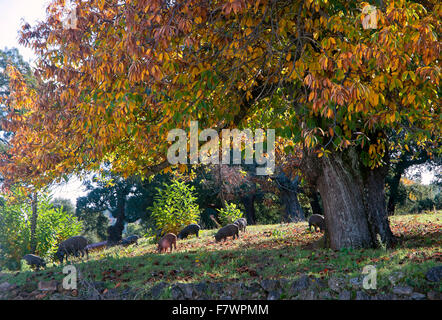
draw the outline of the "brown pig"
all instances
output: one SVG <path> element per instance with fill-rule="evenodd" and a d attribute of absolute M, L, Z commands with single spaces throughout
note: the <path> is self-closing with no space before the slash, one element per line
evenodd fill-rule
<path fill-rule="evenodd" d="M 176 249 L 176 245 L 177 237 L 176 235 L 172 233 L 169 233 L 167 234 L 161 238 L 158 244 L 158 253 L 167 252 L 167 249 L 170 248 L 170 252 L 172 252 L 172 246 Z"/>
<path fill-rule="evenodd" d="M 228 224 L 230 225 L 227 225 L 218 230 L 214 237 L 215 237 L 216 242 L 223 240 L 225 241 L 227 238 L 228 237 L 232 236 L 233 239 L 238 238 L 239 238 L 239 229 L 237 225 L 233 224 Z"/>

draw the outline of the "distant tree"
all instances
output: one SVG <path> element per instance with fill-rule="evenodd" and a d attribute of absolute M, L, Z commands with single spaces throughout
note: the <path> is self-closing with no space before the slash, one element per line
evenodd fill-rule
<path fill-rule="evenodd" d="M 52 202 L 53 207 L 58 209 L 59 208 L 63 210 L 65 212 L 69 214 L 74 215 L 75 213 L 75 208 L 70 199 L 60 198 L 55 198 Z"/>
<path fill-rule="evenodd" d="M 0 263 L 4 264 L 9 268 L 15 269 L 19 267 L 20 260 L 26 253 L 34 253 L 45 258 L 50 258 L 56 249 L 58 243 L 72 236 L 82 233 L 82 223 L 74 215 L 67 213 L 59 208 L 53 207 L 50 197 L 46 194 L 42 193 L 38 193 L 38 202 L 34 203 L 33 198 L 23 194 L 18 190 L 14 190 L 14 192 L 3 195 L 0 206 Z M 31 218 L 35 216 L 37 218 L 35 222 Z M 38 214 L 34 216 L 34 209 Z"/>
<path fill-rule="evenodd" d="M 407 170 L 412 167 L 425 164 L 427 168 L 439 167 L 440 168 L 442 164 L 442 158 L 436 154 L 431 154 L 428 150 L 436 149 L 436 146 L 440 148 L 441 143 L 441 138 L 433 138 L 431 148 L 428 143 L 422 143 L 418 141 L 415 142 L 411 141 L 404 146 L 399 147 L 397 146 L 401 143 L 398 141 L 404 139 L 407 134 L 405 130 L 399 133 L 393 132 L 389 133 L 390 144 L 392 150 L 390 154 L 390 167 L 388 175 L 386 177 L 386 183 L 388 187 L 388 198 L 387 209 L 388 215 L 393 215 L 395 211 L 395 207 L 398 202 L 400 182 Z M 420 175 L 419 169 L 415 174 Z"/>
<path fill-rule="evenodd" d="M 17 48 L 13 48 L 9 49 L 6 48 L 3 50 L 0 49 L 0 95 L 9 95 L 10 92 L 9 87 L 9 77 L 6 71 L 8 65 L 12 65 L 17 69 L 29 80 L 31 80 L 31 69 L 28 63 L 24 61 L 23 57 L 20 54 Z"/>
<path fill-rule="evenodd" d="M 75 214 L 83 223 L 84 227 L 84 234 L 98 242 L 103 241 L 107 239 L 107 229 L 109 222 L 108 218 L 100 211 L 95 211 L 92 209 L 85 206 L 84 205 L 83 201 L 87 201 L 87 197 L 81 197 L 77 199 L 77 206 Z"/>
<path fill-rule="evenodd" d="M 396 208 L 396 214 L 402 214 L 419 213 L 428 210 L 438 210 L 442 209 L 442 188 L 435 184 L 424 185 L 420 183 L 406 178 L 402 178 L 400 183 L 397 203 Z"/>
<path fill-rule="evenodd" d="M 159 187 L 161 183 L 170 179 L 165 175 L 158 175 L 151 181 L 143 181 L 137 177 L 124 178 L 107 172 L 103 177 L 96 176 L 90 180 L 85 182 L 86 189 L 89 191 L 87 195 L 77 199 L 76 215 L 87 221 L 87 230 L 90 232 L 95 229 L 100 238 L 103 234 L 103 227 L 107 227 L 107 240 L 111 243 L 116 243 L 121 239 L 125 224 L 134 222 L 140 219 L 144 222 L 149 221 L 150 213 L 148 207 L 152 205 L 154 196 L 156 192 L 155 188 Z M 107 226 L 107 219 L 102 215 L 107 209 L 116 220 L 115 224 L 108 227 Z"/>

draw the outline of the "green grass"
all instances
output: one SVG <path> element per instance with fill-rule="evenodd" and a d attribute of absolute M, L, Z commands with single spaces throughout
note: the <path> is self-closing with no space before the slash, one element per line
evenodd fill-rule
<path fill-rule="evenodd" d="M 213 237 L 216 230 L 203 230 L 200 234 L 200 238 L 193 237 L 185 240 L 178 240 L 177 245 L 178 249 L 172 253 L 160 254 L 156 253 L 156 245 L 147 239 L 142 239 L 137 247 L 133 245 L 125 248 L 120 246 L 92 253 L 87 261 L 75 260 L 75 264 L 85 278 L 92 281 L 103 282 L 106 288 L 137 288 L 143 291 L 162 281 L 171 282 L 199 282 L 203 281 L 218 282 L 240 281 L 245 282 L 262 279 L 278 278 L 293 279 L 302 274 L 312 275 L 318 278 L 327 279 L 332 276 L 353 278 L 360 276 L 364 265 L 375 265 L 378 272 L 378 288 L 382 291 L 387 291 L 392 287 L 387 277 L 401 271 L 405 276 L 399 284 L 412 286 L 421 292 L 432 290 L 441 291 L 440 284 L 433 284 L 426 281 L 424 275 L 429 268 L 440 264 L 441 258 L 442 228 L 442 212 L 415 215 L 407 215 L 390 218 L 392 230 L 401 240 L 395 248 L 389 249 L 341 250 L 317 249 L 315 244 L 322 237 L 321 233 L 310 232 L 306 223 L 248 226 L 246 233 L 240 233 L 240 238 L 222 243 L 216 243 Z M 4 278 L 11 283 L 22 285 L 28 281 L 51 280 L 61 280 L 65 276 L 62 272 L 62 266 L 50 264 L 46 270 L 35 272 L 29 271 L 10 274 Z"/>

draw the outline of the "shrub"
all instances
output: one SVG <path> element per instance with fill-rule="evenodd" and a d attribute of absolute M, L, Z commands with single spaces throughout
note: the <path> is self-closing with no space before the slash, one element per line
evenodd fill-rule
<path fill-rule="evenodd" d="M 194 187 L 188 186 L 185 182 L 181 182 L 173 179 L 171 184 L 163 183 L 163 189 L 157 188 L 158 192 L 154 199 L 153 206 L 148 208 L 152 212 L 152 216 L 158 229 L 162 229 L 163 234 L 171 232 L 177 234 L 184 227 L 192 223 L 197 223 L 200 218 L 200 212 L 198 204 L 196 202 L 197 198 L 194 194 Z"/>
<path fill-rule="evenodd" d="M 243 217 L 243 215 L 242 211 L 238 208 L 237 208 L 236 204 L 232 203 L 230 204 L 226 204 L 226 208 L 217 209 L 218 213 L 218 217 L 222 225 L 224 226 L 232 223 L 238 219 Z"/>
<path fill-rule="evenodd" d="M 31 204 L 25 200 L 19 200 L 21 201 L 7 202 L 0 206 L 0 259 L 0 263 L 10 269 L 16 269 L 20 268 L 20 260 L 25 254 L 30 253 L 31 224 L 30 219 L 32 212 Z M 82 223 L 74 216 L 65 212 L 62 207 L 57 209 L 53 207 L 48 196 L 40 196 L 37 208 L 38 215 L 37 220 L 35 239 L 36 237 L 36 250 L 35 254 L 47 259 L 56 251 L 58 243 L 72 236 L 80 234 L 82 229 Z"/>

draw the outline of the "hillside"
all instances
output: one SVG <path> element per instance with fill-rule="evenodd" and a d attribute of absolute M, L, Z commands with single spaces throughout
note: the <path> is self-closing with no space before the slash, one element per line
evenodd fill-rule
<path fill-rule="evenodd" d="M 440 277 L 441 253 L 442 235 L 442 212 L 430 212 L 425 214 L 397 216 L 391 218 L 392 231 L 400 240 L 394 249 L 339 250 L 319 249 L 322 233 L 309 232 L 307 223 L 249 226 L 238 240 L 229 240 L 224 243 L 215 243 L 213 236 L 216 230 L 203 230 L 198 238 L 192 237 L 186 240 L 177 240 L 177 250 L 166 254 L 156 254 L 156 246 L 148 239 L 140 239 L 139 244 L 126 247 L 118 246 L 89 254 L 89 260 L 74 259 L 74 263 L 79 272 L 78 290 L 70 291 L 62 290 L 60 285 L 64 276 L 61 266 L 49 263 L 46 269 L 38 272 L 26 271 L 14 273 L 0 273 L 0 299 L 346 299 L 439 299 L 442 288 Z M 368 290 L 362 289 L 362 268 L 367 265 L 375 265 L 377 273 L 377 288 Z M 38 290 L 39 281 L 57 281 L 58 289 L 46 291 Z"/>

